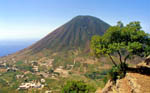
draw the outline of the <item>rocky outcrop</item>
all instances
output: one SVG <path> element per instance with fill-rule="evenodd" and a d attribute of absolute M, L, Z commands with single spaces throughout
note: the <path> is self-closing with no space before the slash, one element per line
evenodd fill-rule
<path fill-rule="evenodd" d="M 123 78 L 119 80 L 117 80 L 115 84 L 113 83 L 111 82 L 113 81 L 108 81 L 108 82 L 102 91 L 102 93 L 150 93 L 150 87 L 149 89 L 150 85 L 150 76 L 148 75 L 144 75 L 137 73 L 127 73 L 125 77 L 126 78 Z"/>
<path fill-rule="evenodd" d="M 102 91 L 102 93 L 113 93 L 113 89 L 115 85 L 114 84 L 110 79 L 105 86 Z"/>
<path fill-rule="evenodd" d="M 150 87 L 149 89 L 150 85 L 150 65 L 146 63 L 150 61 L 149 60 L 146 62 L 144 61 L 140 63 L 134 67 L 130 67 L 128 68 L 128 72 L 125 77 L 116 81 L 116 83 L 113 83 L 113 82 L 109 80 L 104 88 L 103 87 L 102 93 L 150 93 Z"/>

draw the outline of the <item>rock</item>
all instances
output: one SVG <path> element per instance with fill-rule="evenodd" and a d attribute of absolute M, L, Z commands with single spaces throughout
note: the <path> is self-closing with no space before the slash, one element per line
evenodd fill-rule
<path fill-rule="evenodd" d="M 150 63 L 150 56 L 149 56 L 145 59 L 144 63 L 145 61 L 146 65 L 149 65 Z"/>
<path fill-rule="evenodd" d="M 149 89 L 150 85 L 150 76 L 146 75 L 144 75 L 137 73 L 127 73 L 125 77 L 121 79 L 117 80 L 115 84 L 111 81 L 109 80 L 105 87 L 103 88 L 102 93 L 150 93 L 150 87 Z"/>
<path fill-rule="evenodd" d="M 110 79 L 105 86 L 102 91 L 102 93 L 113 93 L 113 87 L 114 85 L 112 81 Z"/>

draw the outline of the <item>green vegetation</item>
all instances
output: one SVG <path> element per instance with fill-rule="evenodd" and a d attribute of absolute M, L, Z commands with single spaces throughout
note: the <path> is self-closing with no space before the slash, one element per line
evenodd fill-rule
<path fill-rule="evenodd" d="M 18 71 L 12 72 L 14 71 L 8 71 L 10 72 L 1 73 L 2 75 L 0 77 L 0 93 L 16 93 L 16 91 L 15 91 L 19 86 L 21 83 L 22 81 L 23 83 L 23 79 L 18 79 L 17 81 L 16 76 L 17 74 L 21 74 L 22 73 Z"/>
<path fill-rule="evenodd" d="M 115 66 L 112 67 L 108 73 L 108 74 L 107 78 L 115 81 L 118 79 L 120 79 L 124 77 L 126 73 L 127 72 L 123 71 L 121 66 L 124 66 L 125 70 L 127 68 L 127 64 L 121 65 L 122 64 Z"/>
<path fill-rule="evenodd" d="M 83 81 L 69 81 L 65 84 L 67 85 L 63 85 L 65 86 L 62 88 L 62 93 L 93 93 L 97 90 L 96 89 Z"/>
<path fill-rule="evenodd" d="M 116 75 L 111 78 L 115 80 L 118 76 L 118 74 L 120 78 L 124 76 L 125 76 L 127 66 L 126 68 L 126 62 L 128 59 L 132 59 L 134 56 L 147 57 L 150 53 L 150 35 L 146 33 L 142 30 L 141 29 L 140 22 L 132 22 L 124 26 L 122 22 L 117 22 L 119 23 L 115 26 L 110 27 L 107 31 L 103 36 L 93 36 L 91 42 L 91 46 L 93 54 L 99 57 L 102 55 L 107 55 L 111 60 L 111 61 L 114 65 L 114 66 L 110 72 L 110 75 Z M 117 58 L 118 56 L 119 64 L 115 59 L 114 61 L 113 55 L 118 55 Z"/>
<path fill-rule="evenodd" d="M 109 70 L 103 70 L 102 72 L 98 72 L 98 71 L 90 73 L 86 73 L 85 76 L 89 78 L 94 80 L 97 79 L 102 79 L 107 76 L 107 74 Z"/>
<path fill-rule="evenodd" d="M 27 63 L 29 64 L 25 64 L 23 61 L 19 61 L 17 62 L 16 63 L 16 68 L 20 69 L 21 70 L 29 71 L 33 72 L 33 70 L 31 64 Z"/>
<path fill-rule="evenodd" d="M 41 77 L 37 75 L 30 73 L 29 73 L 24 76 L 29 78 L 25 79 L 26 82 L 36 80 L 40 80 Z"/>

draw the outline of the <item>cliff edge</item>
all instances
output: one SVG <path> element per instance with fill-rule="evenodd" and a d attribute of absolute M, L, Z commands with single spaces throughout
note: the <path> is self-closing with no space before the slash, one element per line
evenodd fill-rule
<path fill-rule="evenodd" d="M 109 80 L 103 89 L 101 93 L 150 93 L 150 75 L 149 70 L 150 72 L 150 68 L 149 66 L 145 66 L 145 64 L 144 63 L 140 63 L 140 64 L 133 68 L 132 67 L 133 71 L 134 72 L 128 72 L 125 77 L 116 81 L 116 83 L 113 83 L 113 82 Z"/>

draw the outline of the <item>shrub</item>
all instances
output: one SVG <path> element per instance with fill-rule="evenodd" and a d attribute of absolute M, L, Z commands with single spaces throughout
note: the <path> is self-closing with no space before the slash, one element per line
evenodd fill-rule
<path fill-rule="evenodd" d="M 114 81 L 118 80 L 116 79 L 120 79 L 124 77 L 125 77 L 126 73 L 126 70 L 128 66 L 126 66 L 128 65 L 124 63 L 122 64 L 121 64 L 117 66 L 113 66 L 112 69 L 111 68 L 108 74 L 108 79 L 110 79 Z"/>
<path fill-rule="evenodd" d="M 100 76 L 102 76 L 100 72 L 93 72 L 91 73 L 86 73 L 85 76 L 89 78 L 94 80 L 95 79 L 101 79 L 102 77 Z"/>
<path fill-rule="evenodd" d="M 68 81 L 64 86 L 62 89 L 62 93 L 93 93 L 97 90 L 96 89 L 83 81 Z"/>
<path fill-rule="evenodd" d="M 49 69 L 49 72 L 50 74 L 54 72 L 54 70 L 53 69 Z"/>
<path fill-rule="evenodd" d="M 69 74 L 73 74 L 73 72 L 69 71 Z"/>
<path fill-rule="evenodd" d="M 103 79 L 104 85 L 107 83 L 108 79 L 109 78 L 105 77 Z"/>
<path fill-rule="evenodd" d="M 98 71 L 90 73 L 86 73 L 85 76 L 89 78 L 94 80 L 97 79 L 102 79 L 107 75 L 108 71 L 109 70 L 104 70 L 100 72 L 98 72 Z"/>
<path fill-rule="evenodd" d="M 7 86 L 7 82 L 5 80 L 1 79 L 0 80 L 0 84 L 4 85 L 2 86 Z"/>

